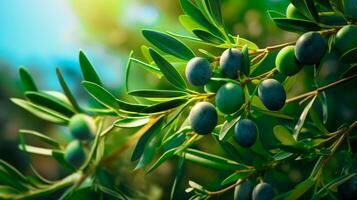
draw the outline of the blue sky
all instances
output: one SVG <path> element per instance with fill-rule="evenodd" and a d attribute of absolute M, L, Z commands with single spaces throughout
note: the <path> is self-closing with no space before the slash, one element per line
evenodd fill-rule
<path fill-rule="evenodd" d="M 97 68 L 99 74 L 108 78 L 108 82 L 114 85 L 120 83 L 121 78 L 113 75 L 118 73 L 123 66 L 118 56 L 108 54 L 105 49 L 98 44 L 90 41 L 83 42 L 85 36 L 75 15 L 69 4 L 64 0 L 4 0 L 0 2 L 0 28 L 0 60 L 7 62 L 15 71 L 21 64 L 26 66 L 32 71 L 36 71 L 35 75 L 40 79 L 46 89 L 53 88 L 58 88 L 54 70 L 55 66 L 61 67 L 66 66 L 70 70 L 79 73 L 79 70 L 77 58 L 79 49 L 83 49 L 92 62 L 94 66 L 107 66 L 104 68 Z"/>

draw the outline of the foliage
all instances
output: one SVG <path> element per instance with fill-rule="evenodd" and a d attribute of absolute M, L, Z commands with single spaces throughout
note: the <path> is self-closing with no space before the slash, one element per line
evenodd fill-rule
<path fill-rule="evenodd" d="M 207 199 L 228 192 L 249 179 L 256 186 L 270 181 L 265 177 L 270 173 L 281 173 L 281 168 L 287 163 L 309 163 L 314 165 L 306 167 L 307 176 L 290 188 L 283 188 L 270 183 L 274 187 L 274 199 L 296 199 L 303 197 L 318 199 L 328 196 L 336 199 L 338 187 L 356 175 L 356 156 L 351 147 L 351 141 L 356 138 L 357 121 L 345 123 L 335 130 L 329 130 L 327 122 L 329 105 L 325 96 L 328 90 L 356 78 L 355 68 L 357 61 L 355 55 L 355 47 L 346 52 L 337 52 L 345 63 L 345 67 L 340 74 L 336 74 L 337 79 L 331 83 L 320 86 L 319 74 L 323 65 L 303 66 L 313 70 L 314 89 L 285 99 L 285 107 L 271 110 L 258 92 L 262 82 L 272 78 L 279 79 L 285 91 L 297 81 L 297 74 L 281 75 L 277 68 L 265 69 L 264 60 L 278 50 L 295 44 L 295 42 L 260 48 L 252 41 L 227 33 L 221 13 L 220 0 L 179 0 L 184 13 L 179 18 L 180 22 L 192 35 L 187 35 L 151 30 L 143 30 L 143 35 L 154 47 L 143 47 L 141 52 L 147 60 L 138 60 L 133 53 L 129 57 L 126 72 L 126 92 L 135 99 L 131 102 L 119 98 L 107 89 L 84 53 L 79 52 L 79 61 L 83 76 L 82 87 L 100 104 L 85 108 L 79 104 L 66 83 L 61 71 L 57 68 L 57 74 L 63 93 L 39 90 L 26 68 L 20 68 L 20 77 L 25 89 L 25 99 L 13 98 L 14 103 L 43 120 L 68 127 L 74 116 L 80 113 L 90 116 L 92 136 L 80 141 L 86 158 L 79 166 L 72 165 L 67 158 L 66 145 L 61 144 L 46 134 L 30 130 L 20 130 L 20 149 L 28 153 L 50 156 L 71 173 L 58 181 L 49 181 L 39 175 L 27 177 L 3 161 L 0 162 L 0 199 L 29 199 L 49 195 L 65 188 L 60 199 L 69 199 L 83 191 L 91 191 L 100 197 L 119 199 L 140 198 L 140 193 L 115 185 L 104 166 L 116 159 L 122 151 L 134 144 L 131 160 L 137 162 L 136 169 L 145 169 L 148 174 L 158 168 L 161 164 L 175 156 L 179 158 L 176 176 L 173 185 L 171 198 L 175 197 L 176 189 L 184 170 L 183 164 L 188 161 L 229 174 L 220 184 L 225 188 L 214 191 L 190 180 L 186 192 L 191 194 L 191 199 Z M 187 83 L 178 66 L 185 66 L 193 57 L 202 57 L 210 61 L 213 73 L 211 81 L 234 84 L 243 89 L 244 103 L 228 115 L 218 111 L 218 122 L 210 135 L 200 135 L 193 132 L 187 119 L 191 108 L 198 102 L 206 101 L 214 103 L 215 91 L 207 91 L 202 87 L 195 87 Z M 273 22 L 281 29 L 302 34 L 311 31 L 317 31 L 328 43 L 327 54 L 334 52 L 334 37 L 343 26 L 356 24 L 356 19 L 350 16 L 345 16 L 342 1 L 338 0 L 321 1 L 307 0 L 290 0 L 302 18 L 287 18 L 284 14 L 273 11 L 268 11 Z M 274 134 L 273 148 L 266 145 L 263 140 L 268 131 L 258 126 L 258 133 L 254 145 L 240 146 L 233 136 L 234 127 L 240 120 L 247 118 L 254 121 L 269 118 L 275 121 L 270 131 Z M 241 60 L 237 78 L 220 77 L 219 61 L 221 57 L 206 49 L 192 49 L 189 44 L 193 43 L 210 46 L 221 52 L 231 48 L 238 49 Z M 136 75 L 130 73 L 135 64 L 169 83 L 169 89 L 147 89 L 131 90 L 129 76 Z M 105 149 L 108 136 L 114 133 L 119 134 L 123 131 L 133 132 L 118 148 L 114 154 L 108 154 Z M 194 146 L 204 137 L 212 137 L 223 151 L 223 155 L 207 152 Z M 347 161 L 333 170 L 338 175 L 327 175 L 325 171 L 336 154 L 343 154 Z M 30 145 L 25 139 L 29 137 L 34 137 L 46 144 L 47 148 Z M 294 106 L 294 113 L 289 108 L 290 104 Z M 258 75 L 256 71 L 265 71 Z"/>

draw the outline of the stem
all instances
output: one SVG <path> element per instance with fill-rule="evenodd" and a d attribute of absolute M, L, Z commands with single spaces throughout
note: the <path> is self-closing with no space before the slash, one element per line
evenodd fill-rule
<path fill-rule="evenodd" d="M 348 128 L 348 129 L 343 132 L 341 136 L 331 147 L 332 147 L 330 155 L 325 156 L 321 157 L 320 158 L 317 162 L 316 167 L 317 165 L 320 166 L 320 165 L 322 166 L 315 169 L 312 171 L 312 175 L 315 177 L 319 177 L 328 163 L 328 162 L 334 154 L 345 139 L 352 130 L 357 127 L 357 121 L 354 121 Z M 318 170 L 316 173 L 315 170 Z"/>
<path fill-rule="evenodd" d="M 251 54 L 253 55 L 258 54 L 264 52 L 268 52 L 280 49 L 290 45 L 293 45 L 297 42 L 295 41 L 291 42 L 289 42 L 285 43 L 272 46 L 269 46 L 265 48 L 256 50 L 256 51 Z"/>
<path fill-rule="evenodd" d="M 340 84 L 348 81 L 353 79 L 357 77 L 357 74 L 344 78 L 332 83 L 322 87 L 318 88 L 317 89 L 300 95 L 287 99 L 285 103 L 290 103 L 300 99 L 305 98 L 312 95 L 316 95 L 320 92 L 324 91 L 330 88 Z"/>
<path fill-rule="evenodd" d="M 208 192 L 208 195 L 212 196 L 219 195 L 228 191 L 235 188 L 235 187 L 239 185 L 243 182 L 244 182 L 245 179 L 239 179 L 236 183 L 229 186 L 220 190 L 214 191 L 212 191 Z"/>

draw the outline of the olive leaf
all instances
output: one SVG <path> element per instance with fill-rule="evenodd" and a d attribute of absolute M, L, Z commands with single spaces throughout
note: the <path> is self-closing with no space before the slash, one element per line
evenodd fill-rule
<path fill-rule="evenodd" d="M 25 91 L 38 91 L 37 87 L 30 73 L 25 67 L 21 66 L 19 69 L 19 73 L 21 81 L 23 84 L 25 88 Z"/>
<path fill-rule="evenodd" d="M 310 109 L 315 101 L 315 100 L 317 96 L 315 95 L 310 102 L 306 105 L 299 118 L 297 123 L 296 124 L 294 128 L 293 135 L 294 139 L 297 140 L 298 138 L 298 136 L 305 122 L 305 120 Z"/>
<path fill-rule="evenodd" d="M 223 42 L 225 41 L 220 38 L 204 30 L 203 30 L 195 29 L 197 30 L 193 30 L 193 32 L 196 36 L 204 41 L 219 45 L 225 43 Z"/>
<path fill-rule="evenodd" d="M 66 117 L 70 117 L 74 115 L 75 113 L 74 108 L 69 105 L 61 100 L 43 92 L 27 91 L 29 92 L 25 92 L 25 94 L 26 98 L 30 100 L 33 103 L 37 105 L 45 107 L 54 111 L 62 114 L 66 116 Z"/>
<path fill-rule="evenodd" d="M 145 147 L 152 137 L 160 133 L 162 125 L 163 119 L 162 117 L 156 121 L 140 138 L 135 146 L 135 148 L 131 157 L 131 161 L 133 161 L 137 160 L 141 157 L 144 152 Z"/>
<path fill-rule="evenodd" d="M 173 66 L 158 53 L 153 49 L 150 48 L 149 51 L 151 56 L 164 75 L 171 84 L 178 89 L 183 90 L 185 90 L 187 87 L 185 82 L 181 75 L 178 72 Z"/>
<path fill-rule="evenodd" d="M 82 110 L 76 100 L 74 96 L 68 86 L 63 77 L 62 73 L 59 68 L 56 68 L 56 74 L 61 86 L 63 90 L 63 91 L 73 107 L 77 112 L 81 112 Z"/>
<path fill-rule="evenodd" d="M 189 60 L 193 58 L 195 56 L 191 49 L 181 42 L 167 34 L 161 32 L 150 30 L 143 30 L 142 33 L 146 39 L 162 51 L 177 57 L 185 60 Z"/>
<path fill-rule="evenodd" d="M 95 83 L 101 86 L 102 84 L 102 83 L 94 68 L 82 50 L 81 52 L 80 50 L 79 55 L 79 60 L 82 73 L 83 77 L 84 80 L 87 81 Z"/>
<path fill-rule="evenodd" d="M 66 116 L 51 110 L 42 106 L 37 105 L 31 102 L 24 100 L 15 98 L 11 98 L 11 101 L 17 105 L 28 111 L 34 115 L 44 120 L 59 124 L 66 124 L 69 122 L 69 118 Z"/>
<path fill-rule="evenodd" d="M 180 155 L 182 156 L 187 160 L 201 165 L 207 167 L 220 170 L 226 170 L 230 171 L 233 170 L 246 169 L 246 166 L 243 165 L 232 160 L 215 155 L 204 152 L 197 150 L 189 148 L 185 150 L 184 149 L 184 154 Z"/>
<path fill-rule="evenodd" d="M 137 90 L 128 92 L 129 95 L 140 97 L 153 97 L 164 98 L 168 98 L 179 97 L 188 95 L 188 93 L 183 91 L 167 90 L 156 90 L 147 89 L 143 90 Z"/>

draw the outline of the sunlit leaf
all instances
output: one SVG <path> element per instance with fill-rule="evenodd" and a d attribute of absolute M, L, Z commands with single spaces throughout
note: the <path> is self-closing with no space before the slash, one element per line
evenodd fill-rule
<path fill-rule="evenodd" d="M 278 125 L 274 127 L 273 130 L 275 137 L 283 144 L 288 145 L 292 145 L 296 143 L 295 139 L 294 138 L 290 132 L 286 127 L 281 125 Z"/>
<path fill-rule="evenodd" d="M 25 88 L 25 91 L 38 91 L 37 87 L 30 73 L 26 68 L 22 66 L 21 68 L 20 66 L 19 73 L 21 81 L 23 84 Z"/>
<path fill-rule="evenodd" d="M 100 79 L 92 65 L 86 56 L 81 50 L 79 53 L 79 60 L 82 73 L 83 77 L 84 80 L 87 81 L 95 83 L 101 86 L 102 84 L 101 80 Z"/>
<path fill-rule="evenodd" d="M 183 43 L 167 34 L 161 32 L 149 30 L 143 30 L 142 32 L 145 38 L 162 51 L 177 57 L 185 60 L 189 60 L 195 56 L 191 49 L 190 49 L 184 44 Z"/>
<path fill-rule="evenodd" d="M 61 114 L 50 110 L 46 108 L 21 99 L 13 98 L 12 97 L 11 101 L 26 110 L 38 117 L 47 121 L 60 124 L 66 124 L 69 122 L 69 118 Z"/>

